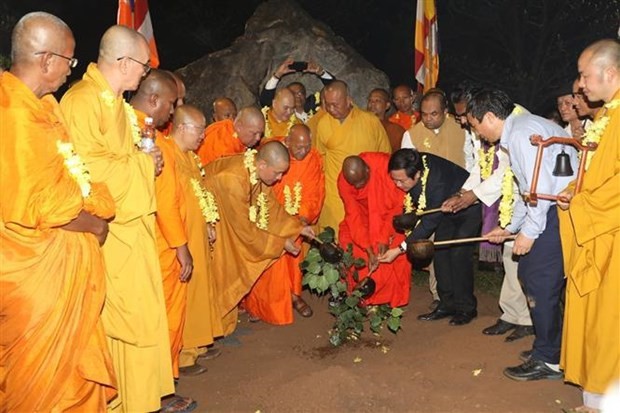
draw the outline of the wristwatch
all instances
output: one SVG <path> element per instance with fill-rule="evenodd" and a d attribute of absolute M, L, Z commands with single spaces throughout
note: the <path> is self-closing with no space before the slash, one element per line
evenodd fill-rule
<path fill-rule="evenodd" d="M 398 247 L 398 248 L 401 253 L 405 253 L 406 251 L 406 250 L 402 245 L 401 243 Z"/>

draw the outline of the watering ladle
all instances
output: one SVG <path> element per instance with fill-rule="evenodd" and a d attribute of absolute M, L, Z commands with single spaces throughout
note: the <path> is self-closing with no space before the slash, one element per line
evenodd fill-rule
<path fill-rule="evenodd" d="M 466 238 L 433 242 L 433 241 L 426 239 L 415 240 L 409 243 L 407 247 L 407 253 L 410 259 L 414 261 L 425 261 L 433 258 L 435 251 L 435 247 L 441 246 L 462 244 L 463 243 L 479 242 L 484 241 L 489 241 L 490 238 L 486 237 L 474 237 L 472 238 Z M 512 240 L 516 238 L 516 235 L 506 236 L 506 240 Z"/>
<path fill-rule="evenodd" d="M 312 237 L 311 239 L 319 244 L 319 252 L 322 258 L 327 262 L 332 264 L 337 263 L 341 261 L 344 254 L 343 249 L 339 246 L 332 242 L 324 242 L 317 237 Z"/>

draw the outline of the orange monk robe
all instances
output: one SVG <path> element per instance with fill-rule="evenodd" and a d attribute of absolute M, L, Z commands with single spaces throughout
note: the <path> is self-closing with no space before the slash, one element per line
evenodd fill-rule
<path fill-rule="evenodd" d="M 224 335 L 232 333 L 237 323 L 237 305 L 268 266 L 283 254 L 285 239 L 297 237 L 303 226 L 299 220 L 288 215 L 273 194 L 272 188 L 265 185 L 259 180 L 258 184 L 251 185 L 248 171 L 244 165 L 244 153 L 217 160 L 208 164 L 205 168 L 206 175 L 205 186 L 215 197 L 220 218 L 216 225 L 217 239 L 213 247 L 213 258 L 210 264 L 210 274 L 214 276 L 217 295 L 217 303 L 220 316 L 224 319 Z M 268 225 L 266 230 L 260 229 L 249 218 L 249 207 L 256 204 L 256 199 L 262 191 L 267 197 L 268 215 Z"/>
<path fill-rule="evenodd" d="M 117 377 L 119 397 L 111 401 L 108 408 L 124 411 L 155 411 L 161 407 L 161 397 L 174 392 L 165 302 L 155 234 L 155 185 L 154 162 L 150 155 L 140 152 L 134 144 L 140 137 L 133 133 L 139 126 L 133 124 L 136 112 L 120 97 L 116 96 L 95 63 L 91 63 L 82 79 L 69 89 L 61 101 L 75 148 L 89 168 L 92 178 L 106 183 L 115 201 L 116 216 L 109 226 L 109 235 L 103 247 L 106 269 L 106 300 L 102 313 L 102 319 Z"/>
<path fill-rule="evenodd" d="M 364 152 L 380 152 L 391 153 L 391 147 L 384 128 L 379 120 L 374 114 L 360 109 L 354 105 L 350 113 L 342 122 L 328 114 L 322 117 L 318 125 L 316 135 L 312 141 L 323 158 L 326 186 L 325 202 L 319 220 L 319 225 L 323 228 L 328 226 L 337 231 L 338 227 L 344 216 L 344 208 L 338 192 L 337 179 L 342 167 L 342 163 L 346 157 Z"/>
<path fill-rule="evenodd" d="M 561 357 L 560 363 L 564 370 L 565 380 L 583 387 L 585 391 L 602 394 L 606 392 L 613 383 L 617 384 L 620 378 L 620 164 L 620 106 L 601 108 L 597 115 L 597 120 L 606 115 L 609 119 L 583 180 L 581 191 L 574 196 L 567 211 L 559 211 L 560 230 L 567 281 Z M 616 104 L 620 104 L 620 90 L 613 96 Z"/>
<path fill-rule="evenodd" d="M 419 121 L 420 117 L 419 113 L 414 111 L 411 115 L 403 112 L 398 111 L 391 115 L 388 119 L 390 122 L 395 123 L 401 126 L 404 130 L 408 130 L 413 126 Z"/>
<path fill-rule="evenodd" d="M 210 124 L 205 131 L 205 138 L 197 152 L 204 166 L 216 159 L 226 156 L 244 152 L 247 148 L 237 137 L 234 128 L 233 120 L 228 119 L 227 119 Z"/>
<path fill-rule="evenodd" d="M 388 174 L 388 164 L 390 155 L 382 153 L 363 153 L 359 155 L 366 163 L 370 169 L 370 176 L 366 185 L 359 190 L 347 183 L 341 173 L 338 179 L 338 186 L 345 208 L 345 219 L 340 223 L 339 244 L 345 249 L 352 243 L 354 256 L 368 260 L 366 250 L 371 246 L 376 254 L 380 243 L 396 249 L 404 240 L 404 235 L 396 232 L 392 224 L 393 216 L 403 214 L 404 192 L 398 189 Z M 410 266 L 404 253 L 391 263 L 382 263 L 371 276 L 376 283 L 376 292 L 365 301 L 370 305 L 388 304 L 392 307 L 400 307 L 408 304 L 410 291 Z M 358 270 L 360 281 L 368 276 L 368 268 Z M 356 285 L 351 274 L 348 280 L 349 291 Z"/>
<path fill-rule="evenodd" d="M 383 119 L 381 122 L 386 131 L 393 153 L 401 148 L 402 138 L 405 131 L 399 124 Z"/>
<path fill-rule="evenodd" d="M 268 138 L 277 137 L 287 136 L 289 132 L 291 127 L 296 124 L 302 124 L 303 122 L 297 118 L 294 114 L 288 119 L 284 121 L 278 121 L 270 108 L 268 108 L 265 117 L 265 129 L 264 138 Z"/>
<path fill-rule="evenodd" d="M 104 411 L 107 401 L 114 396 L 116 383 L 100 317 L 106 293 L 104 261 L 97 239 L 90 233 L 68 231 L 58 228 L 75 219 L 82 210 L 105 219 L 114 216 L 114 201 L 104 185 L 92 183 L 90 195 L 84 199 L 76 181 L 69 173 L 57 148 L 57 142 L 69 142 L 69 137 L 57 102 L 51 94 L 39 99 L 18 78 L 5 71 L 0 77 L 0 110 L 2 114 L 2 125 L 0 131 L 0 215 L 0 389 L 0 410 L 17 412 L 82 411 Z"/>
<path fill-rule="evenodd" d="M 299 266 L 304 257 L 302 252 L 296 257 L 286 252 L 270 267 L 260 276 L 245 300 L 245 306 L 249 313 L 268 323 L 282 325 L 293 323 L 292 299 L 291 293 L 297 296 L 301 295 L 302 283 L 302 274 Z M 299 210 L 296 216 L 305 218 L 308 223 L 313 223 L 317 220 L 324 201 L 325 187 L 324 176 L 321 157 L 315 149 L 311 149 L 307 156 L 301 161 L 291 157 L 289 170 L 285 173 L 281 181 L 274 185 L 273 190 L 280 205 L 285 206 L 285 188 L 288 187 L 293 203 L 295 198 L 294 189 L 297 183 L 301 183 L 301 201 Z"/>

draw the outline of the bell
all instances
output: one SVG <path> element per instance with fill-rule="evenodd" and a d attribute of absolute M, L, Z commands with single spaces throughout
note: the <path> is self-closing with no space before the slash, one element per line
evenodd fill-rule
<path fill-rule="evenodd" d="M 574 173 L 570 163 L 570 159 L 569 155 L 565 153 L 563 148 L 561 153 L 557 155 L 555 167 L 552 173 L 553 176 L 564 177 L 572 176 Z"/>

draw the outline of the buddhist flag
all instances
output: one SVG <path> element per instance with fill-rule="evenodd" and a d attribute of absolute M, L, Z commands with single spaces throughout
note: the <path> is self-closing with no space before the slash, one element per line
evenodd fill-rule
<path fill-rule="evenodd" d="M 438 51 L 439 45 L 437 16 L 436 11 L 435 0 L 417 0 L 415 31 L 415 61 L 414 65 L 415 77 L 418 83 L 422 85 L 424 92 L 434 87 L 437 83 L 439 70 L 439 58 Z"/>
<path fill-rule="evenodd" d="M 159 65 L 159 61 L 158 54 L 155 42 L 152 23 L 148 6 L 148 0 L 119 0 L 119 5 L 117 19 L 117 23 L 120 25 L 126 26 L 136 30 L 145 37 L 149 44 L 151 54 L 150 59 L 150 65 L 156 69 Z"/>

